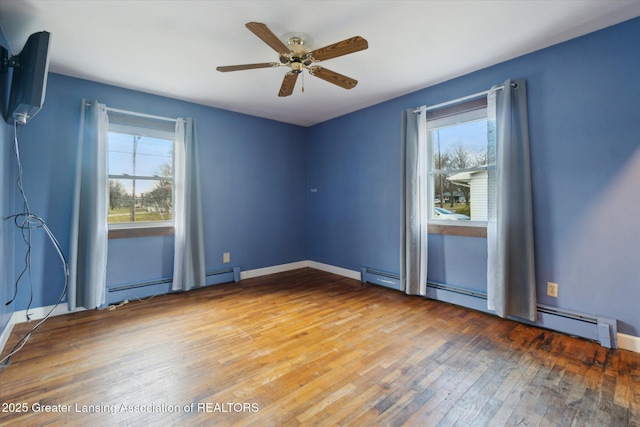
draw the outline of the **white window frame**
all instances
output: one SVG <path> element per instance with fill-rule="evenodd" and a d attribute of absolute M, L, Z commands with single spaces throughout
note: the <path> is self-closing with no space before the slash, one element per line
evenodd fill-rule
<path fill-rule="evenodd" d="M 154 129 L 140 126 L 115 123 L 109 123 L 109 127 L 108 132 L 113 132 L 138 136 L 169 140 L 173 141 L 172 170 L 175 174 L 175 151 L 176 137 L 175 132 L 159 129 Z M 163 227 L 174 227 L 175 212 L 171 220 L 159 221 L 136 222 L 116 223 L 108 223 L 108 230 L 129 230 L 154 228 Z M 175 207 L 175 183 L 174 176 L 168 177 L 146 176 L 136 175 L 135 179 L 146 180 L 164 180 L 172 182 L 172 206 Z M 132 179 L 132 175 L 108 174 L 108 180 L 113 179 Z M 108 152 L 104 155 L 108 155 Z"/>
<path fill-rule="evenodd" d="M 454 173 L 486 170 L 486 166 L 449 170 L 436 170 L 434 164 L 434 141 L 432 131 L 443 128 L 469 122 L 488 119 L 487 108 L 483 107 L 450 115 L 449 116 L 427 120 L 426 125 L 427 158 L 430 160 L 427 163 L 428 187 L 430 192 L 435 189 L 435 175 L 442 173 Z M 434 214 L 436 205 L 435 202 L 435 193 L 427 199 L 428 219 L 427 217 L 428 224 L 443 226 L 464 227 L 481 227 L 486 229 L 487 225 L 487 221 L 470 220 L 460 220 L 462 221 L 437 219 Z"/>

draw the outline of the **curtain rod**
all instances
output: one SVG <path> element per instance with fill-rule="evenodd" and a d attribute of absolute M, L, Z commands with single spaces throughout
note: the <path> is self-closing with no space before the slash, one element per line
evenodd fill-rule
<path fill-rule="evenodd" d="M 111 112 L 140 117 L 152 119 L 157 120 L 177 122 L 180 121 L 184 123 L 186 122 L 184 119 L 167 117 L 152 115 L 114 108 L 109 107 L 105 107 L 107 111 L 111 111 Z M 87 102 L 86 105 L 91 107 L 91 103 Z"/>
<path fill-rule="evenodd" d="M 452 100 L 445 102 L 425 107 L 423 111 L 429 111 L 441 108 L 468 100 L 481 97 L 486 95 L 495 90 L 499 90 L 503 89 L 503 86 L 497 86 L 489 90 L 484 91 L 463 97 Z M 421 107 L 412 111 L 414 114 L 421 111 Z"/>

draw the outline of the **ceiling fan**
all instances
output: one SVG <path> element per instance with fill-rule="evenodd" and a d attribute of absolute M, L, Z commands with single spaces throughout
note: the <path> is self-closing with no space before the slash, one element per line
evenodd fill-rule
<path fill-rule="evenodd" d="M 218 66 L 216 70 L 224 72 L 286 66 L 291 69 L 285 76 L 277 96 L 284 97 L 292 94 L 298 76 L 306 69 L 310 75 L 320 78 L 345 89 L 351 89 L 357 85 L 357 80 L 351 78 L 317 65 L 311 65 L 317 62 L 326 60 L 367 49 L 369 44 L 364 38 L 357 36 L 314 50 L 309 50 L 309 37 L 303 33 L 291 34 L 287 39 L 287 45 L 282 41 L 263 23 L 249 22 L 246 27 L 278 53 L 280 62 L 273 62 L 226 66 Z"/>

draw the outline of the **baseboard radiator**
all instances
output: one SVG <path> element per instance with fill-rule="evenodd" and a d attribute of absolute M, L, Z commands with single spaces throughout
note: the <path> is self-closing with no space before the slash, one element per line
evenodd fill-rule
<path fill-rule="evenodd" d="M 156 295 L 170 293 L 173 280 L 172 276 L 149 281 L 132 283 L 118 286 L 108 287 L 106 299 L 108 304 L 117 303 L 126 300 L 147 298 Z M 205 284 L 207 286 L 240 281 L 240 267 L 230 267 L 206 272 Z"/>
<path fill-rule="evenodd" d="M 581 313 L 540 304 L 537 306 L 538 316 L 537 322 L 531 322 L 527 320 L 518 318 L 512 319 L 525 323 L 592 340 L 597 341 L 603 346 L 609 348 L 618 348 L 617 337 L 617 321 L 613 319 Z M 433 299 L 458 305 L 492 314 L 496 313 L 487 309 L 487 298 L 486 293 L 474 291 L 434 282 L 427 282 L 427 297 Z M 402 290 L 399 275 L 366 267 L 362 267 L 361 272 L 361 282 L 370 283 L 383 286 L 397 290 Z"/>

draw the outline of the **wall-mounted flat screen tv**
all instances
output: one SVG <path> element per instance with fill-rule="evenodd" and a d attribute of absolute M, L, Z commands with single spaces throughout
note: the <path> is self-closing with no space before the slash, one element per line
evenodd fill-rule
<path fill-rule="evenodd" d="M 49 61 L 50 32 L 43 31 L 32 34 L 28 39 L 21 53 L 11 58 L 10 64 L 13 68 L 11 87 L 6 118 L 9 124 L 17 123 L 19 125 L 23 125 L 35 115 L 41 108 L 43 104 L 46 90 Z"/>

